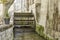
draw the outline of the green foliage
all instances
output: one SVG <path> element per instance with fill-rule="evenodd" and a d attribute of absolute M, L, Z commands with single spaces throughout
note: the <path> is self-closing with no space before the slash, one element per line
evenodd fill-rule
<path fill-rule="evenodd" d="M 36 28 L 36 32 L 45 39 L 48 40 L 54 40 L 48 37 L 48 36 L 44 34 L 44 27 L 42 25 L 38 25 L 37 23 Z"/>
<path fill-rule="evenodd" d="M 45 35 L 43 34 L 44 30 L 44 27 L 41 25 L 36 25 L 36 32 L 41 35 Z"/>

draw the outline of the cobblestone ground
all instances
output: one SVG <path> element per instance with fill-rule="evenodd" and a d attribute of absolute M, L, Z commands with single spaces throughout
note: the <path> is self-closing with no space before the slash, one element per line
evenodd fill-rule
<path fill-rule="evenodd" d="M 34 32 L 33 31 L 33 30 L 28 28 L 24 29 L 23 28 L 21 29 L 15 29 L 15 36 L 14 40 L 44 40 L 44 39 Z"/>

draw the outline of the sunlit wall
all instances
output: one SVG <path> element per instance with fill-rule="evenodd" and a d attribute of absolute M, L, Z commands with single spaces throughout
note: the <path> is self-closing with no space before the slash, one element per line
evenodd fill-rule
<path fill-rule="evenodd" d="M 27 12 L 27 0 L 15 0 L 14 4 L 14 8 L 15 12 Z"/>

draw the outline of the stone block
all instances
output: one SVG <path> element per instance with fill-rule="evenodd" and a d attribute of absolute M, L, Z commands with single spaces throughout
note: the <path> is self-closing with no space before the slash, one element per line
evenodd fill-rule
<path fill-rule="evenodd" d="M 2 40 L 6 40 L 6 35 L 4 30 L 2 33 L 1 31 L 1 36 L 2 34 L 1 39 Z"/>

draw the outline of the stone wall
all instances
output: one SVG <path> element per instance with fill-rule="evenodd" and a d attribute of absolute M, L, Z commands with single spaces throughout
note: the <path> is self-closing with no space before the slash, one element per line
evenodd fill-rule
<path fill-rule="evenodd" d="M 54 8 L 54 0 L 49 0 L 48 5 L 48 10 L 47 19 L 46 30 L 46 34 L 50 36 L 54 34 L 52 33 L 53 31 L 52 32 L 53 26 L 53 20 Z"/>
<path fill-rule="evenodd" d="M 34 0 L 34 3 L 40 3 L 41 0 Z"/>
<path fill-rule="evenodd" d="M 40 1 L 40 8 L 39 6 L 37 7 L 36 8 L 36 3 L 32 4 L 32 7 L 30 4 L 30 8 L 31 10 L 29 11 L 33 10 L 34 15 L 36 19 L 37 22 L 37 20 L 39 21 L 35 24 L 42 25 L 44 28 L 44 33 L 49 37 L 54 39 L 55 40 L 58 38 L 58 40 L 60 40 L 60 0 L 40 0 L 42 1 L 38 0 L 37 1 L 38 4 Z M 36 2 L 36 0 L 33 1 Z M 37 28 L 38 29 L 40 26 Z M 39 2 L 38 3 L 38 1 L 39 1 Z M 37 32 L 38 32 L 38 31 L 37 30 Z"/>
<path fill-rule="evenodd" d="M 59 36 L 60 30 L 59 32 L 60 24 L 60 14 L 59 16 L 60 12 L 59 13 L 60 10 L 59 5 L 60 7 L 59 3 L 60 4 L 59 0 L 49 0 L 48 7 L 48 11 L 47 18 L 46 31 L 47 35 L 51 37 L 55 40 L 57 39 L 60 40 L 59 37 L 60 39 L 60 34 Z"/>
<path fill-rule="evenodd" d="M 10 28 L 4 31 L 0 32 L 0 40 L 13 40 L 13 27 Z"/>

